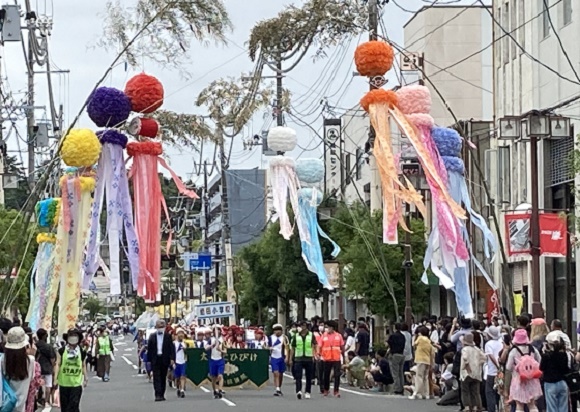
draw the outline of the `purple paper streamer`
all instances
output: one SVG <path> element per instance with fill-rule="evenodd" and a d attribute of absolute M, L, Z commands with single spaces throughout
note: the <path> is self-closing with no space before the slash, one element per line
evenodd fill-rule
<path fill-rule="evenodd" d="M 105 142 L 101 154 L 97 175 L 97 183 L 91 217 L 91 222 L 88 246 L 84 264 L 83 288 L 88 289 L 93 277 L 99 266 L 99 245 L 97 240 L 100 227 L 100 218 L 105 193 L 107 200 L 107 233 L 110 234 L 111 224 L 115 218 L 120 237 L 122 239 L 123 227 L 128 246 L 126 252 L 128 259 L 133 285 L 136 289 L 139 272 L 139 249 L 136 232 L 133 223 L 133 215 L 127 175 L 123 153 L 123 148 L 117 144 Z"/>

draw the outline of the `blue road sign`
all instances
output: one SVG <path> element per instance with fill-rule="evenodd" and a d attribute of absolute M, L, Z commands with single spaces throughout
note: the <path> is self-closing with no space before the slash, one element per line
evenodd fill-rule
<path fill-rule="evenodd" d="M 211 269 L 212 265 L 212 258 L 211 254 L 207 253 L 191 253 L 184 257 L 184 264 L 185 268 L 189 271 L 206 271 Z"/>

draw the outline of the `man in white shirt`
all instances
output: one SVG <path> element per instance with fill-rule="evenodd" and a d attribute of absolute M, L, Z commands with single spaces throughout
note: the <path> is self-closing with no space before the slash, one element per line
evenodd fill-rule
<path fill-rule="evenodd" d="M 496 412 L 499 401 L 499 393 L 494 389 L 495 379 L 498 373 L 499 365 L 499 355 L 503 348 L 503 343 L 501 337 L 500 329 L 495 326 L 490 326 L 487 330 L 487 334 L 489 339 L 485 346 L 485 353 L 487 360 L 487 374 L 485 390 L 487 405 L 487 412 Z"/>

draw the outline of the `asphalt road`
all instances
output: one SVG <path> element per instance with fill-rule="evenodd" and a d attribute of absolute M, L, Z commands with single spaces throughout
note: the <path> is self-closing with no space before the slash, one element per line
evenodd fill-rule
<path fill-rule="evenodd" d="M 83 394 L 81 408 L 82 412 L 151 412 L 156 411 L 189 412 L 193 409 L 202 411 L 225 412 L 243 411 L 262 412 L 282 409 L 286 412 L 303 412 L 304 407 L 317 411 L 325 410 L 333 412 L 349 412 L 359 410 L 401 412 L 412 410 L 414 412 L 455 412 L 458 407 L 438 407 L 433 400 L 410 400 L 399 396 L 362 392 L 348 388 L 341 388 L 341 399 L 330 396 L 326 399 L 314 392 L 311 400 L 297 400 L 294 393 L 294 383 L 291 377 L 286 380 L 283 388 L 284 398 L 273 397 L 273 386 L 268 386 L 260 390 L 247 388 L 227 391 L 225 398 L 220 400 L 212 399 L 211 386 L 205 385 L 199 388 L 188 388 L 185 399 L 177 398 L 175 391 L 169 388 L 166 394 L 167 402 L 154 402 L 153 387 L 144 376 L 138 375 L 136 347 L 130 337 L 117 339 L 116 346 L 117 350 L 116 359 L 112 367 L 110 382 L 105 383 L 95 377 L 91 377 L 89 384 Z M 48 407 L 42 412 L 51 412 Z M 57 412 L 57 408 L 51 410 Z"/>

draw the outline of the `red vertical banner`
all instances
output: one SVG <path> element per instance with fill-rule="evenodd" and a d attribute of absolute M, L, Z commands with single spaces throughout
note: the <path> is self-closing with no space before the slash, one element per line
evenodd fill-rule
<path fill-rule="evenodd" d="M 530 254 L 531 250 L 530 233 L 530 220 L 531 216 L 530 213 L 514 213 L 505 215 L 505 224 L 507 251 L 508 256 Z"/>
<path fill-rule="evenodd" d="M 500 313 L 500 309 L 499 298 L 497 291 L 492 289 L 487 290 L 486 302 L 487 316 L 488 322 L 492 321 L 493 317 L 499 317 Z"/>
<path fill-rule="evenodd" d="M 567 238 L 568 234 L 567 229 L 567 219 L 565 214 L 548 213 L 544 213 L 539 215 L 540 237 L 540 247 L 542 256 L 557 257 L 566 257 L 567 253 Z"/>

